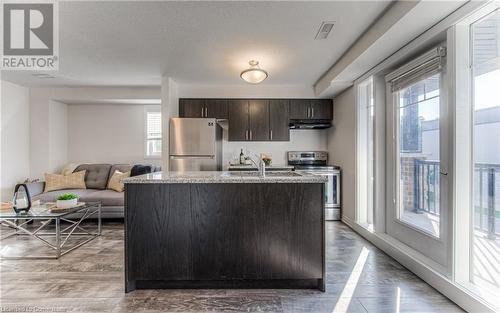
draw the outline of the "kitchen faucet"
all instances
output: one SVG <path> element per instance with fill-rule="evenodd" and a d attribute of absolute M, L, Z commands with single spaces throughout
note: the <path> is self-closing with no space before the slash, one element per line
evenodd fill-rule
<path fill-rule="evenodd" d="M 264 160 L 260 157 L 258 157 L 259 161 L 259 163 L 255 162 L 253 158 L 250 157 L 251 162 L 258 168 L 259 176 L 265 176 L 266 171 L 265 164 Z M 254 156 L 256 156 L 255 154 Z"/>

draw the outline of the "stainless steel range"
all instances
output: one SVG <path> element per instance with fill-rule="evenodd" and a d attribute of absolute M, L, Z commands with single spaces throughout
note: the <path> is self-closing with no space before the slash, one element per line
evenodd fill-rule
<path fill-rule="evenodd" d="M 287 153 L 288 165 L 293 165 L 296 171 L 310 173 L 310 174 L 327 176 L 328 181 L 325 185 L 325 207 L 326 211 L 325 214 L 326 220 L 340 220 L 341 216 L 340 188 L 341 178 L 341 171 L 339 166 L 328 166 L 328 152 L 324 151 L 291 151 Z"/>

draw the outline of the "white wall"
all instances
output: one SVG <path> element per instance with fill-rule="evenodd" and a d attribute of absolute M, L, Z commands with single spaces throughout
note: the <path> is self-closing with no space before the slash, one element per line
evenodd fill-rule
<path fill-rule="evenodd" d="M 327 130 L 290 130 L 290 142 L 230 142 L 226 139 L 228 135 L 227 124 L 224 130 L 223 147 L 223 165 L 225 169 L 228 165 L 228 162 L 234 157 L 238 156 L 241 148 L 243 148 L 257 154 L 262 153 L 272 154 L 273 159 L 273 164 L 280 165 L 286 164 L 286 152 L 300 150 L 321 150 L 325 151 L 327 148 Z M 240 85 L 230 86 L 226 85 L 222 86 L 216 85 L 195 85 L 179 84 L 177 89 L 179 98 L 255 98 L 315 98 L 313 88 L 309 86 L 281 85 Z"/>
<path fill-rule="evenodd" d="M 59 172 L 67 162 L 67 105 L 58 101 L 50 100 L 42 102 L 33 101 L 30 91 L 30 171 L 32 178 L 43 178 L 45 173 L 52 173 Z"/>
<path fill-rule="evenodd" d="M 49 101 L 49 115 L 48 119 L 49 123 L 49 163 L 47 168 L 49 172 L 60 172 L 62 166 L 68 162 L 68 106 L 63 103 L 55 101 Z"/>
<path fill-rule="evenodd" d="M 178 116 L 178 98 L 182 97 L 261 98 L 314 98 L 313 87 L 303 86 L 261 86 L 246 85 L 230 86 L 178 84 L 165 75 L 161 87 L 113 87 L 59 88 L 33 88 L 30 93 L 32 115 L 31 122 L 31 168 L 33 177 L 43 177 L 43 173 L 59 171 L 66 163 L 90 162 L 123 163 L 150 163 L 161 164 L 160 160 L 144 159 L 144 130 L 143 105 L 130 103 L 140 103 L 140 100 L 155 100 L 162 99 L 162 110 L 165 114 L 164 121 L 170 116 Z M 292 130 L 290 142 L 260 142 L 252 143 L 227 141 L 227 131 L 224 132 L 224 165 L 227 165 L 233 155 L 237 155 L 242 147 L 256 153 L 267 153 L 273 156 L 275 164 L 286 164 L 286 151 L 297 150 L 327 150 L 327 130 Z M 67 103 L 67 124 L 63 120 L 63 110 Z M 164 123 L 164 135 L 168 139 L 168 124 Z M 62 146 L 67 132 L 67 147 Z M 165 144 L 163 162 L 167 161 Z M 63 124 L 68 126 L 65 132 Z M 57 142 L 62 145 L 54 146 Z M 67 155 L 63 154 L 66 148 Z"/>
<path fill-rule="evenodd" d="M 1 81 L 0 125 L 1 156 L 0 159 L 0 195 L 1 201 L 10 201 L 13 194 L 13 189 L 16 183 L 23 181 L 30 176 L 30 123 L 29 100 L 29 89 L 5 81 Z"/>
<path fill-rule="evenodd" d="M 160 87 L 56 87 L 30 88 L 30 110 L 31 114 L 30 121 L 31 130 L 30 135 L 30 161 L 31 177 L 36 178 L 43 178 L 44 173 L 60 171 L 63 166 L 72 160 L 76 160 L 74 149 L 75 144 L 69 136 L 73 126 L 71 121 L 66 120 L 69 114 L 64 112 L 71 109 L 66 105 L 85 105 L 92 103 L 102 105 L 113 105 L 109 103 L 159 103 Z M 138 159 L 137 155 L 141 154 L 142 161 L 143 147 L 137 152 L 127 152 L 123 155 L 116 156 L 109 148 L 104 151 L 93 149 L 84 153 L 81 158 L 86 158 L 98 160 L 102 160 L 102 153 L 106 153 L 110 159 L 115 156 L 120 160 Z M 91 132 L 96 128 L 101 129 L 110 123 L 104 124 L 96 122 L 105 120 L 94 110 L 94 116 L 88 116 L 88 124 L 86 129 L 81 128 L 83 134 Z M 127 129 L 127 125 L 116 123 L 119 127 L 106 129 L 106 133 L 118 133 Z M 136 117 L 143 123 L 143 112 Z M 99 140 L 104 134 L 101 133 L 95 140 Z M 143 137 L 143 130 L 137 135 Z M 115 120 L 110 117 L 111 123 Z"/>
<path fill-rule="evenodd" d="M 169 131 L 170 123 L 169 125 L 170 118 L 178 117 L 179 113 L 178 106 L 178 85 L 172 78 L 167 76 L 163 76 L 161 82 L 161 101 L 162 123 L 162 164 L 161 162 L 162 169 L 167 170 L 169 169 Z"/>
<path fill-rule="evenodd" d="M 148 163 L 161 164 L 161 159 L 145 159 L 144 154 L 144 142 L 145 124 L 144 113 L 145 105 L 123 104 L 70 104 L 68 108 L 68 163 L 75 163 L 85 162 L 100 163 Z"/>
<path fill-rule="evenodd" d="M 356 109 L 354 87 L 350 87 L 339 95 L 334 100 L 334 118 L 333 122 L 334 126 L 329 130 L 328 137 L 328 149 L 331 164 L 337 165 L 342 168 L 342 193 L 341 197 L 342 205 L 342 214 L 352 219 L 355 219 L 355 173 L 356 157 L 355 153 L 356 135 Z"/>
<path fill-rule="evenodd" d="M 197 98 L 250 98 L 254 97 L 271 98 L 316 98 L 312 86 L 296 85 L 252 85 L 248 84 L 242 85 L 205 85 L 179 84 L 178 89 L 178 94 L 180 98 L 186 98 L 190 97 Z"/>

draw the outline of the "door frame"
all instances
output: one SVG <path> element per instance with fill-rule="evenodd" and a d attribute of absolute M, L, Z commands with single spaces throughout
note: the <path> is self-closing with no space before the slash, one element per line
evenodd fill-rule
<path fill-rule="evenodd" d="M 452 260 L 449 239 L 452 238 L 450 234 L 451 227 L 452 207 L 449 198 L 450 183 L 452 174 L 449 170 L 451 161 L 450 144 L 450 125 L 449 98 L 447 93 L 449 77 L 446 66 L 440 73 L 440 120 L 439 124 L 440 130 L 440 172 L 448 173 L 445 175 L 440 174 L 440 236 L 436 237 L 399 219 L 399 163 L 398 159 L 399 151 L 399 139 L 398 135 L 399 121 L 397 95 L 391 91 L 390 84 L 386 82 L 386 101 L 387 105 L 386 116 L 386 176 L 387 180 L 386 199 L 385 233 L 422 254 L 433 261 L 433 267 L 440 272 L 448 276 L 452 273 L 448 270 Z"/>

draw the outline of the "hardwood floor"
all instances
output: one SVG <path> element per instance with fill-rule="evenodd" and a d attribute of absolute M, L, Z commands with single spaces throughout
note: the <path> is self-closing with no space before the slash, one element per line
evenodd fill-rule
<path fill-rule="evenodd" d="M 316 312 L 385 312 L 463 312 L 456 305 L 340 222 L 327 222 L 327 284 L 325 293 L 315 290 L 140 290 L 124 294 L 123 251 L 123 225 L 119 223 L 104 223 L 101 237 L 56 260 L 1 260 L 0 265 L 0 311 L 5 312 L 36 310 L 46 312 Z M 2 240 L 1 251 L 13 252 L 41 250 L 40 244 L 23 238 Z"/>

